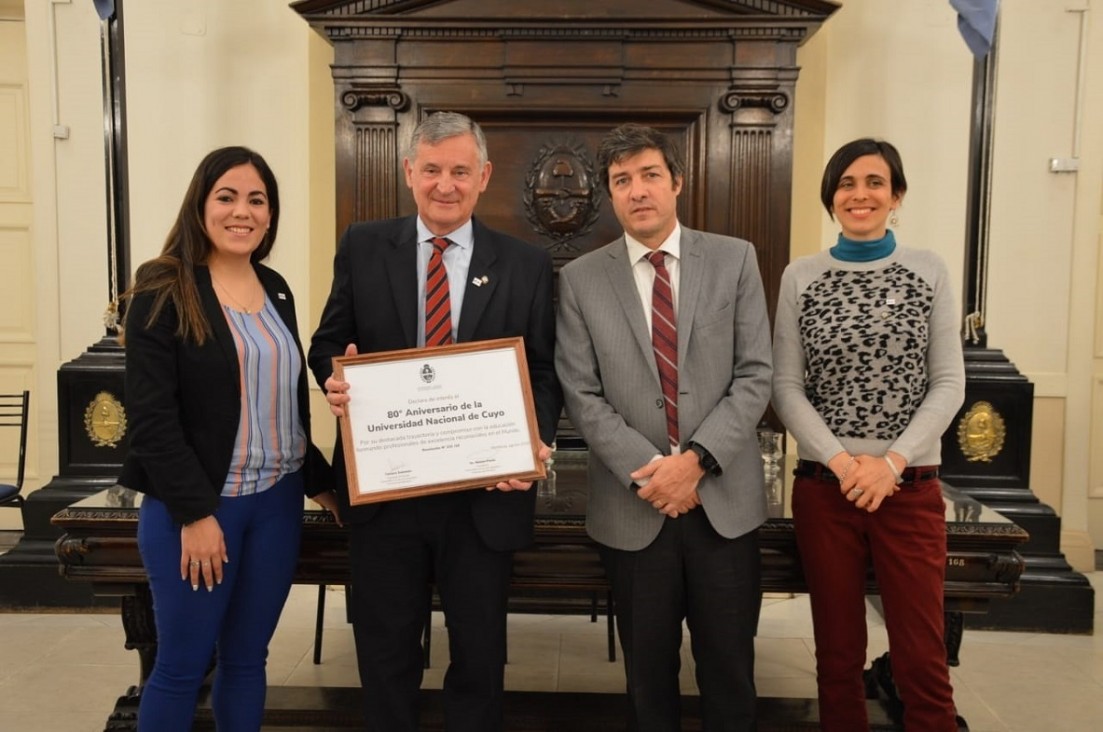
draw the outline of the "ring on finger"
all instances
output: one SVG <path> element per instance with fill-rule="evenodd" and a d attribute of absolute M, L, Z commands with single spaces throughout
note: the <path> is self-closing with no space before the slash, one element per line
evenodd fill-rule
<path fill-rule="evenodd" d="M 865 492 L 860 488 L 856 487 L 850 490 L 848 495 L 852 495 L 856 498 L 861 496 Z"/>
<path fill-rule="evenodd" d="M 191 560 L 189 563 L 190 566 L 194 568 L 198 568 L 200 566 L 200 562 L 196 560 Z"/>

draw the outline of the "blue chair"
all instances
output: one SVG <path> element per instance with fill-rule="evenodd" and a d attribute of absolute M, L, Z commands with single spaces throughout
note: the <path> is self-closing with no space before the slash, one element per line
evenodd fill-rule
<path fill-rule="evenodd" d="M 0 394 L 0 428 L 18 428 L 20 432 L 17 468 L 17 475 L 14 483 L 0 483 L 0 507 L 17 507 L 21 509 L 24 502 L 21 492 L 24 478 L 27 435 L 29 412 L 29 391 L 25 390 L 20 394 Z"/>

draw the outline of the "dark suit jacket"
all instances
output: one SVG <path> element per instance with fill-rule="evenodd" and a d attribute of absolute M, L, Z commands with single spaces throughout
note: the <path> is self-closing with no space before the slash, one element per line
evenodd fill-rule
<path fill-rule="evenodd" d="M 335 259 L 333 287 L 309 351 L 309 364 L 321 386 L 332 373 L 331 357 L 343 355 L 348 344 L 355 343 L 360 354 L 417 347 L 418 324 L 416 215 L 403 218 L 351 225 L 341 238 Z M 515 336 L 523 336 L 541 439 L 551 444 L 563 402 L 554 367 L 555 324 L 552 262 L 548 252 L 488 228 L 474 218 L 474 245 L 470 269 L 471 279 L 486 277 L 486 284 L 477 287 L 467 282 L 458 329 L 459 343 Z M 469 492 L 475 526 L 486 545 L 498 550 L 513 550 L 531 542 L 536 491 L 510 492 L 473 490 Z M 345 521 L 367 522 L 378 512 L 379 503 L 349 508 L 342 442 L 338 439 L 333 457 L 335 476 Z"/>
<path fill-rule="evenodd" d="M 186 524 L 214 513 L 228 472 L 240 419 L 241 393 L 237 351 L 230 330 L 212 286 L 209 270 L 204 266 L 195 267 L 195 277 L 203 308 L 214 335 L 201 346 L 182 342 L 176 335 L 178 316 L 170 299 L 151 328 L 146 327 L 155 295 L 145 292 L 132 299 L 127 317 L 125 395 L 131 442 L 118 483 L 163 500 L 175 520 Z M 314 495 L 332 488 L 332 470 L 311 442 L 305 358 L 297 386 L 298 409 L 308 444 L 304 473 L 307 494 Z M 291 333 L 302 358 L 292 294 L 284 278 L 270 268 L 257 264 L 255 268 L 267 295 Z"/>

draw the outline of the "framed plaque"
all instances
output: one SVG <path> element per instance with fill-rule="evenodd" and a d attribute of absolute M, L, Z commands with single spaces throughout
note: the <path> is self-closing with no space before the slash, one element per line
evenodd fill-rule
<path fill-rule="evenodd" d="M 335 378 L 349 383 L 349 400 L 340 419 L 350 501 L 354 505 L 491 486 L 510 479 L 535 480 L 545 478 L 545 466 L 538 456 L 540 443 L 522 337 L 516 337 L 431 348 L 412 349 L 333 358 Z"/>

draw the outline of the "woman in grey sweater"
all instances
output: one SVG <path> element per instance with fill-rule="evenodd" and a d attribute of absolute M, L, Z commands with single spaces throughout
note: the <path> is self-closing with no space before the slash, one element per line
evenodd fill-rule
<path fill-rule="evenodd" d="M 941 437 L 964 399 L 964 371 L 957 311 L 945 264 L 932 252 L 898 247 L 888 225 L 907 188 L 899 153 L 887 142 L 861 138 L 842 146 L 827 164 L 821 186 L 821 202 L 842 230 L 833 248 L 792 262 L 783 274 L 775 324 L 773 385 L 775 409 L 798 443 L 798 463 L 792 501 L 798 544 L 811 597 L 815 633 L 821 728 L 826 732 L 868 730 L 862 673 L 867 643 L 864 599 L 867 568 L 872 560 L 884 606 L 894 676 L 904 707 L 905 729 L 926 732 L 958 730 L 943 642 L 943 585 L 946 556 L 944 512 L 938 476 Z"/>

